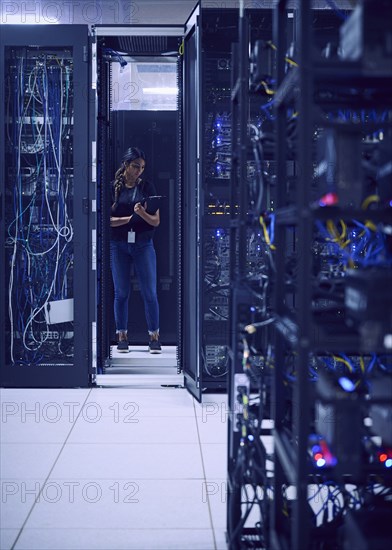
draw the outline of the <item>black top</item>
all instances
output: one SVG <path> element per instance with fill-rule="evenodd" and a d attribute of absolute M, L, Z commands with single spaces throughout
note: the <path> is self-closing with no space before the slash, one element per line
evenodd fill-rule
<path fill-rule="evenodd" d="M 123 187 L 120 193 L 117 201 L 110 213 L 111 217 L 126 217 L 133 214 L 131 221 L 127 224 L 115 227 L 111 227 L 111 240 L 123 240 L 127 241 L 128 237 L 128 231 L 133 230 L 136 234 L 136 238 L 140 237 L 144 238 L 153 237 L 155 229 L 155 227 L 149 224 L 138 215 L 134 213 L 134 207 L 137 202 L 143 203 L 147 197 L 156 195 L 156 190 L 154 185 L 150 182 L 141 180 L 135 187 L 131 188 Z M 112 203 L 113 205 L 115 196 L 114 189 L 114 181 L 112 187 Z M 148 214 L 155 214 L 155 212 L 151 212 L 147 209 Z"/>

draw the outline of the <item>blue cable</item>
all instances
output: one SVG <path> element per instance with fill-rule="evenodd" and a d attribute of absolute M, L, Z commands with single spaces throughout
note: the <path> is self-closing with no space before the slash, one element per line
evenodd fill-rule
<path fill-rule="evenodd" d="M 270 226 L 270 233 L 269 237 L 270 239 L 270 243 L 273 244 L 274 242 L 275 223 L 275 214 L 270 214 L 271 221 Z"/>
<path fill-rule="evenodd" d="M 367 374 L 370 374 L 373 369 L 375 364 L 376 364 L 377 358 L 376 354 L 374 352 L 372 355 L 372 358 L 368 365 L 367 370 Z"/>

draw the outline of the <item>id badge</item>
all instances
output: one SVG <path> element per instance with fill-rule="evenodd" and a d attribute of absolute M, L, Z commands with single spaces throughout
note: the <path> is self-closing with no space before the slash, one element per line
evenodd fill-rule
<path fill-rule="evenodd" d="M 135 243 L 136 239 L 135 237 L 136 235 L 134 231 L 128 231 L 128 243 Z"/>

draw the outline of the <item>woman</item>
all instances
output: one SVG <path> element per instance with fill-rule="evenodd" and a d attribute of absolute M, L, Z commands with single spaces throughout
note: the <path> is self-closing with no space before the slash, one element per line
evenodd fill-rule
<path fill-rule="evenodd" d="M 161 353 L 161 345 L 159 339 L 159 307 L 157 296 L 156 256 L 153 241 L 154 232 L 160 221 L 159 209 L 154 212 L 148 210 L 146 199 L 151 196 L 156 195 L 155 187 L 150 183 L 139 178 L 145 169 L 145 154 L 139 148 L 131 147 L 124 154 L 121 165 L 116 173 L 112 191 L 113 201 L 110 220 L 111 232 L 110 248 L 111 256 L 111 265 L 114 287 L 114 311 L 118 341 L 117 350 L 121 352 L 128 352 L 128 304 L 131 287 L 130 269 L 133 261 L 144 304 L 149 337 L 149 353 Z"/>

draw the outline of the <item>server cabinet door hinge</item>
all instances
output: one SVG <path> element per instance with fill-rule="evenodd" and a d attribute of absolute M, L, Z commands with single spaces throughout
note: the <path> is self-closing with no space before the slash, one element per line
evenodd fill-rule
<path fill-rule="evenodd" d="M 84 197 L 82 200 L 82 210 L 84 214 L 88 214 L 89 212 L 89 207 L 88 198 Z"/>
<path fill-rule="evenodd" d="M 84 62 L 88 62 L 88 48 L 85 44 L 85 46 L 83 46 L 83 60 Z"/>

